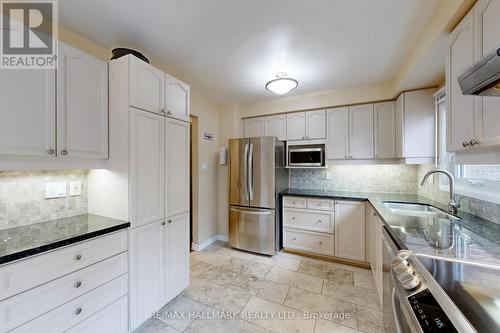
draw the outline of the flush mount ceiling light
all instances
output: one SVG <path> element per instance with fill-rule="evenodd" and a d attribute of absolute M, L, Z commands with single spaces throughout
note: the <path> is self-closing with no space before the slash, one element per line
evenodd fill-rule
<path fill-rule="evenodd" d="M 281 72 L 276 74 L 276 79 L 270 81 L 265 85 L 266 89 L 277 94 L 281 95 L 286 94 L 290 91 L 294 89 L 298 86 L 298 81 L 294 79 L 290 78 L 286 78 L 287 74 L 283 72 Z"/>

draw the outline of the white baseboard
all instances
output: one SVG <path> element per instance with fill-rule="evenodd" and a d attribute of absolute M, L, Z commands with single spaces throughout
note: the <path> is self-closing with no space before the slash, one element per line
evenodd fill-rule
<path fill-rule="evenodd" d="M 217 235 L 215 236 L 210 238 L 200 243 L 193 243 L 192 246 L 192 250 L 196 252 L 202 251 L 214 243 L 214 242 L 219 241 L 227 242 L 228 241 L 228 237 L 224 235 Z"/>

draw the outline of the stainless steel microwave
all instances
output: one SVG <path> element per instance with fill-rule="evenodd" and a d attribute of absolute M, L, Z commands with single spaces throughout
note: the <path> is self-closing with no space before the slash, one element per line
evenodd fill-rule
<path fill-rule="evenodd" d="M 306 168 L 325 167 L 325 144 L 314 144 L 306 145 L 302 144 L 300 145 L 287 145 L 287 166 L 293 168 L 293 167 L 300 168 Z"/>

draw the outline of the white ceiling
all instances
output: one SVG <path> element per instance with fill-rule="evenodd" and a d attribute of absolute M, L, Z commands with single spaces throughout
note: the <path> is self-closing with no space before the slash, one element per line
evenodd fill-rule
<path fill-rule="evenodd" d="M 299 86 L 292 94 L 298 94 L 357 86 L 382 82 L 393 78 L 437 5 L 437 0 L 177 0 L 61 0 L 59 4 L 60 20 L 63 25 L 108 48 L 123 46 L 134 48 L 176 70 L 187 81 L 219 99 L 246 102 L 262 100 L 277 97 L 264 89 L 265 83 L 274 77 L 277 72 L 284 71 L 299 81 Z"/>

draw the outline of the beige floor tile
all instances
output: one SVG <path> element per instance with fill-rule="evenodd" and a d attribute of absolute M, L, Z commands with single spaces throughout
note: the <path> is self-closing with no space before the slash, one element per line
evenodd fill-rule
<path fill-rule="evenodd" d="M 229 287 L 241 291 L 245 291 L 250 293 L 254 296 L 256 296 L 273 302 L 282 304 L 284 301 L 290 287 L 275 282 L 260 278 L 258 276 L 241 273 L 235 280 L 229 284 Z"/>
<path fill-rule="evenodd" d="M 230 255 L 230 256 L 244 259 L 252 260 L 256 257 L 256 255 L 248 252 L 226 247 L 222 247 L 215 252 L 215 253 L 219 254 Z"/>
<path fill-rule="evenodd" d="M 302 311 L 306 311 L 310 313 L 327 314 L 328 318 L 324 318 L 352 328 L 357 329 L 357 323 L 356 306 L 355 304 L 336 299 L 295 288 L 291 288 L 283 305 Z"/>
<path fill-rule="evenodd" d="M 222 285 L 226 285 L 230 283 L 238 276 L 239 272 L 232 269 L 224 265 L 219 266 L 214 266 L 213 268 L 206 271 L 198 276 L 200 278 L 204 280 Z"/>
<path fill-rule="evenodd" d="M 341 285 L 325 280 L 322 291 L 323 295 L 332 297 L 349 302 L 354 303 L 376 309 L 381 311 L 381 307 L 378 295 L 376 291 L 377 290 L 360 287 L 349 285 Z"/>
<path fill-rule="evenodd" d="M 277 253 L 276 256 L 284 257 L 294 259 L 301 260 L 305 257 L 297 255 L 296 254 L 288 253 L 280 251 L 280 252 Z"/>
<path fill-rule="evenodd" d="M 190 271 L 192 276 L 199 276 L 204 274 L 208 271 L 216 267 L 218 267 L 217 266 L 200 261 L 196 260 L 197 263 L 196 264 L 191 266 Z"/>
<path fill-rule="evenodd" d="M 332 262 L 331 263 L 332 266 L 344 269 L 349 270 L 360 273 L 367 274 L 372 274 L 371 270 L 349 265 Z"/>
<path fill-rule="evenodd" d="M 247 322 L 243 322 L 241 326 L 238 331 L 238 333 L 271 333 L 271 331 L 251 323 Z"/>
<path fill-rule="evenodd" d="M 190 333 L 233 333 L 238 332 L 243 322 L 237 319 L 197 319 L 183 332 Z"/>
<path fill-rule="evenodd" d="M 255 256 L 257 257 L 253 260 L 260 263 L 266 264 L 293 271 L 297 271 L 298 268 L 301 262 L 301 260 L 296 258 L 290 258 L 282 256 L 274 256 L 270 257 L 266 256 Z"/>
<path fill-rule="evenodd" d="M 319 319 L 316 323 L 315 333 L 359 333 L 360 331 L 333 322 L 326 320 Z"/>
<path fill-rule="evenodd" d="M 192 252 L 191 254 L 191 258 L 198 261 L 213 265 L 218 266 L 223 264 L 231 258 L 229 255 L 226 255 L 209 252 Z"/>
<path fill-rule="evenodd" d="M 159 311 L 159 315 L 158 319 L 172 327 L 180 331 L 183 331 L 193 322 L 194 318 L 189 313 L 195 313 L 202 312 L 208 307 L 205 305 L 197 302 L 185 297 L 181 295 L 177 297 Z"/>
<path fill-rule="evenodd" d="M 293 287 L 318 293 L 321 293 L 322 283 L 323 285 L 323 279 L 316 277 L 275 267 L 267 274 L 267 279 L 276 282 L 287 285 Z"/>
<path fill-rule="evenodd" d="M 255 318 L 247 320 L 252 323 L 270 330 L 274 332 L 279 332 L 288 333 L 292 332 L 297 333 L 313 333 L 314 329 L 315 321 L 314 319 L 304 319 L 303 314 L 300 312 L 292 309 L 285 306 L 276 304 L 257 297 L 252 297 L 243 310 L 248 313 L 256 313 L 268 316 L 267 318 Z M 281 318 L 278 316 L 285 316 L 285 318 Z"/>
<path fill-rule="evenodd" d="M 137 333 L 177 333 L 181 332 L 172 327 L 166 324 L 159 320 L 153 319 L 154 320 L 149 320 L 147 321 L 135 330 L 132 332 Z"/>
<path fill-rule="evenodd" d="M 203 280 L 193 286 L 188 287 L 183 293 L 183 296 L 187 297 L 193 300 L 210 306 L 222 311 L 240 311 L 250 299 L 251 295 L 250 292 L 240 291 Z"/>
<path fill-rule="evenodd" d="M 367 274 L 356 272 L 354 272 L 354 284 L 357 286 L 363 287 L 365 288 L 376 289 L 375 282 L 372 274 Z"/>
<path fill-rule="evenodd" d="M 383 333 L 385 332 L 383 324 L 383 312 L 361 306 L 357 305 L 358 317 L 358 321 L 359 329 L 364 332 L 371 333 Z"/>
<path fill-rule="evenodd" d="M 273 266 L 261 263 L 251 260 L 241 258 L 231 257 L 227 262 L 222 265 L 226 268 L 236 272 L 240 272 L 260 276 L 258 277 L 264 278 L 269 272 L 273 267 Z"/>

